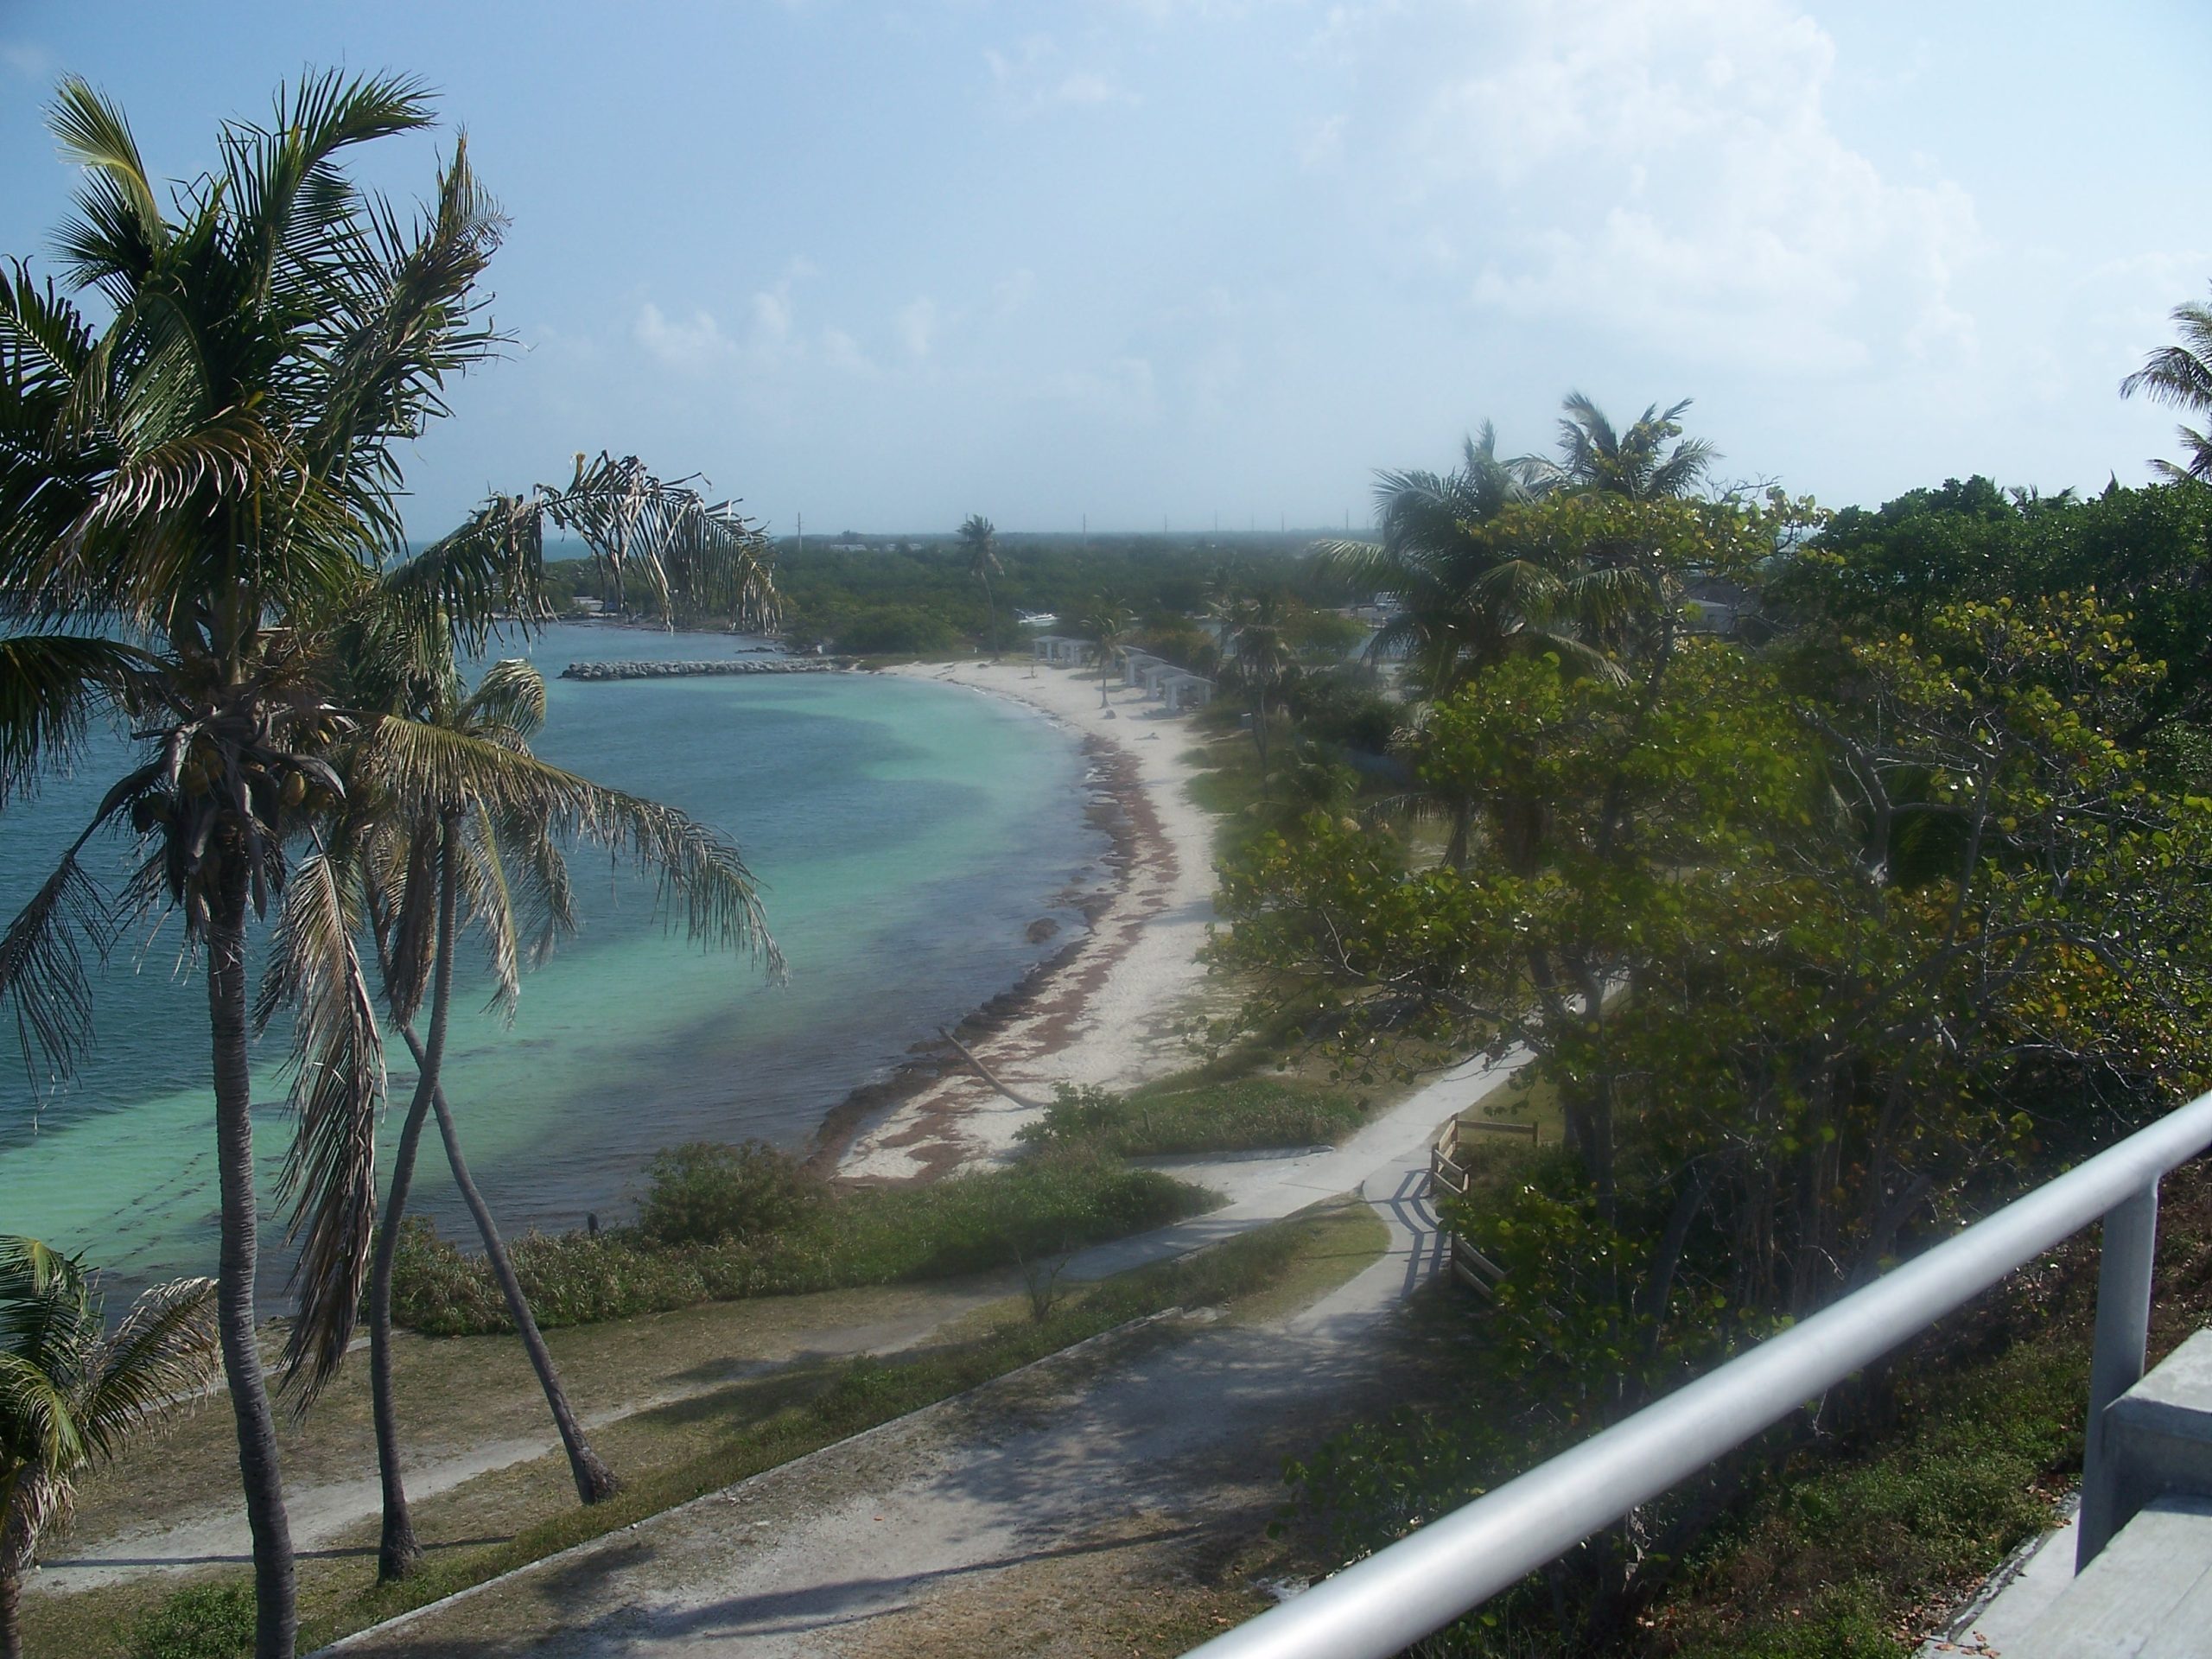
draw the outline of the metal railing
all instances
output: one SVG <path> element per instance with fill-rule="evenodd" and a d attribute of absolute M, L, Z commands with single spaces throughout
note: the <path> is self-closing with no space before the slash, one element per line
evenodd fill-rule
<path fill-rule="evenodd" d="M 2141 1378 L 2145 1362 L 2159 1179 L 2212 1143 L 2212 1094 L 2205 1095 L 2037 1189 L 1877 1281 L 1586 1441 L 1191 1652 L 1191 1659 L 1389 1659 L 1712 1463 L 2094 1221 L 2104 1220 L 2077 1560 L 2086 1565 L 2113 1532 L 2113 1490 L 2100 1436 L 2104 1408 Z"/>

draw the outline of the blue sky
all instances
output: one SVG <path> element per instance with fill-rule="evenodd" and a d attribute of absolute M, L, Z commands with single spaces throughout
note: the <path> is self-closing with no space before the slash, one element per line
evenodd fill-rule
<path fill-rule="evenodd" d="M 1316 525 L 1364 518 L 1375 467 L 1449 464 L 1461 433 L 1488 416 L 1509 454 L 1548 446 L 1560 396 L 1579 387 L 1624 421 L 1649 402 L 1693 397 L 1692 429 L 1719 443 L 1726 477 L 1771 479 L 1839 505 L 1974 471 L 2046 489 L 2143 480 L 2146 456 L 2172 453 L 2168 412 L 2117 399 L 2116 382 L 2171 334 L 2164 314 L 2212 280 L 2202 88 L 2212 64 L 2212 10 L 2194 0 L 2110 5 L 1745 0 L 1074 0 L 466 5 L 0 0 L 0 252 L 42 254 L 72 185 L 41 119 L 56 76 L 82 73 L 125 105 L 156 171 L 181 176 L 207 164 L 219 118 L 263 113 L 272 86 L 308 65 L 416 73 L 438 88 L 447 132 L 379 147 L 370 172 L 397 196 L 421 195 L 456 124 L 513 223 L 490 283 L 513 353 L 467 383 L 407 463 L 416 532 L 443 529 L 486 489 L 563 477 L 575 449 L 635 452 L 667 474 L 699 471 L 778 530 L 947 531 L 971 511 L 1016 530 Z"/>

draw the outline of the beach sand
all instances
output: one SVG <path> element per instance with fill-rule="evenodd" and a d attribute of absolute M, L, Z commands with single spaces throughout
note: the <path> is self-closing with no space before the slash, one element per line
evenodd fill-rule
<path fill-rule="evenodd" d="M 1215 818 L 1190 800 L 1186 786 L 1195 770 L 1181 758 L 1196 740 L 1189 716 L 1171 715 L 1141 692 L 1109 681 L 1109 718 L 1094 674 L 1033 664 L 1010 654 L 1003 662 L 904 665 L 885 672 L 969 687 L 1027 702 L 1083 737 L 1116 824 L 1111 825 L 1124 868 L 1081 944 L 1023 987 L 1012 1008 L 958 1034 L 998 1077 L 1023 1096 L 1048 1100 L 1057 1083 L 1126 1088 L 1192 1062 L 1180 1027 L 1201 1009 L 1205 973 L 1196 957 L 1213 915 Z M 1038 1115 L 995 1090 L 947 1048 L 944 1076 L 890 1091 L 904 1097 L 862 1124 L 842 1147 L 836 1173 L 853 1179 L 910 1179 L 1006 1154 L 1018 1129 Z"/>

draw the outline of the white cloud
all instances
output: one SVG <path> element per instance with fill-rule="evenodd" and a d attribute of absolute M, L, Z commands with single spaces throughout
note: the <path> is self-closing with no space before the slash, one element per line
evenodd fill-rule
<path fill-rule="evenodd" d="M 702 372 L 735 354 L 736 347 L 711 314 L 702 308 L 695 309 L 687 319 L 672 319 L 650 301 L 643 303 L 632 327 L 632 338 L 648 354 L 664 367 L 687 372 Z"/>
<path fill-rule="evenodd" d="M 22 79 L 43 84 L 50 84 L 58 77 L 60 67 L 59 62 L 51 51 L 28 42 L 0 42 L 0 63 Z"/>
<path fill-rule="evenodd" d="M 1356 64 L 1372 106 L 1336 137 L 1371 133 L 1352 156 L 1398 224 L 1402 251 L 1433 268 L 1440 248 L 1476 273 L 1467 293 L 1476 305 L 1517 320 L 1577 321 L 1686 355 L 1816 372 L 1851 371 L 1879 357 L 1972 359 L 1974 329 L 1952 298 L 1959 271 L 1984 251 L 1971 199 L 1951 184 L 1893 181 L 1836 133 L 1822 106 L 1836 58 L 1833 40 L 1787 0 L 1666 0 L 1630 6 L 1599 0 L 1410 0 L 1332 14 L 1329 44 Z"/>
<path fill-rule="evenodd" d="M 919 296 L 898 310 L 894 320 L 901 342 L 910 355 L 918 359 L 927 357 L 931 350 L 938 330 L 938 313 L 934 302 L 927 296 Z"/>
<path fill-rule="evenodd" d="M 830 366 L 842 372 L 872 377 L 878 372 L 876 365 L 852 335 L 836 327 L 824 328 L 822 336 L 823 356 Z"/>
<path fill-rule="evenodd" d="M 1138 97 L 1111 73 L 1097 67 L 1066 67 L 1064 53 L 1050 35 L 1032 35 L 1010 51 L 986 48 L 983 56 L 1001 106 L 1015 118 L 1027 118 L 1057 107 L 1090 109 L 1139 102 Z"/>
<path fill-rule="evenodd" d="M 748 303 L 755 338 L 766 344 L 779 345 L 789 340 L 792 327 L 792 309 L 789 284 L 786 281 L 770 290 L 757 291 L 750 296 Z"/>

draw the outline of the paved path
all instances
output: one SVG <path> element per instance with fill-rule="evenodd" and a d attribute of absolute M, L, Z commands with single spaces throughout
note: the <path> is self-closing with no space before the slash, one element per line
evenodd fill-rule
<path fill-rule="evenodd" d="M 338 1644 L 346 1654 L 658 1659 L 896 1652 L 911 1636 L 917 1653 L 994 1645 L 995 1595 L 1023 1575 L 1131 1547 L 1185 1539 L 1273 1494 L 1277 1456 L 1306 1443 L 1322 1414 L 1344 1409 L 1378 1379 L 1370 1332 L 1434 1266 L 1440 1244 L 1421 1192 L 1429 1141 L 1442 1122 L 1503 1082 L 1513 1061 L 1448 1073 L 1338 1147 L 1290 1158 L 1211 1160 L 1186 1171 L 1229 1192 L 1233 1202 L 1208 1217 L 1084 1253 L 1071 1269 L 1090 1278 L 1183 1252 L 1357 1186 L 1385 1219 L 1392 1236 L 1385 1255 L 1316 1304 L 1270 1327 L 1236 1327 L 1190 1317 L 1156 1320 L 1109 1336 Z"/>

